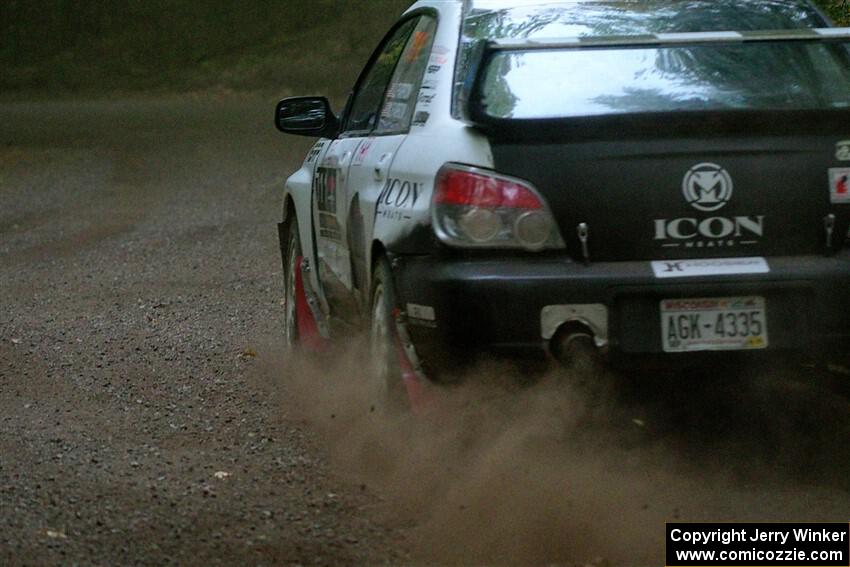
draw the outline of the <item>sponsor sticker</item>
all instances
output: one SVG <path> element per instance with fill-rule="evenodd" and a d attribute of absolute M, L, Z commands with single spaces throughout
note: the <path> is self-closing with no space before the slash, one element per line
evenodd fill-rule
<path fill-rule="evenodd" d="M 306 161 L 307 164 L 311 164 L 315 162 L 318 157 L 323 149 L 324 149 L 325 143 L 324 141 L 318 141 L 312 148 L 308 154 Z"/>
<path fill-rule="evenodd" d="M 385 118 L 393 120 L 402 120 L 407 114 L 409 106 L 407 103 L 401 102 L 388 102 L 384 107 L 382 114 L 382 118 Z"/>
<path fill-rule="evenodd" d="M 829 170 L 830 190 L 830 201 L 834 204 L 850 204 L 850 168 L 834 168 Z"/>
<path fill-rule="evenodd" d="M 684 217 L 671 219 L 656 219 L 654 240 L 664 248 L 681 248 L 691 249 L 714 248 L 727 248 L 756 245 L 764 235 L 765 223 L 765 215 L 740 215 L 729 217 L 717 215 L 706 218 L 692 217 Z M 718 211 L 727 205 L 733 197 L 734 185 L 730 173 L 720 165 L 706 162 L 695 165 L 686 174 L 682 183 L 683 194 L 688 204 L 699 211 L 710 213 Z"/>
<path fill-rule="evenodd" d="M 842 161 L 850 161 L 850 140 L 847 140 L 836 143 L 836 152 L 835 156 L 837 160 Z"/>
<path fill-rule="evenodd" d="M 380 194 L 376 206 L 376 217 L 391 221 L 405 221 L 411 219 L 411 211 L 415 208 L 420 196 L 423 192 L 423 187 L 421 183 L 413 182 L 395 178 L 387 180 Z"/>
<path fill-rule="evenodd" d="M 433 307 L 409 303 L 407 305 L 407 313 L 410 318 L 428 321 L 436 321 L 435 309 Z"/>
<path fill-rule="evenodd" d="M 416 31 L 414 34 L 413 42 L 409 51 L 405 57 L 405 62 L 408 64 L 412 64 L 420 55 L 425 47 L 429 42 L 431 35 L 428 31 Z"/>
<path fill-rule="evenodd" d="M 430 117 L 430 113 L 425 111 L 416 111 L 413 121 L 413 126 L 424 126 L 428 121 Z"/>
<path fill-rule="evenodd" d="M 437 95 L 433 93 L 425 92 L 419 94 L 417 102 L 419 106 L 430 106 L 433 102 Z"/>
<path fill-rule="evenodd" d="M 683 192 L 686 199 L 694 208 L 704 212 L 712 212 L 723 208 L 731 199 L 733 192 L 733 181 L 727 170 L 717 164 L 709 163 L 700 163 L 688 171 L 683 181 Z"/>
<path fill-rule="evenodd" d="M 372 146 L 374 142 L 374 138 L 368 138 L 363 141 L 355 154 L 352 164 L 354 166 L 361 166 L 364 162 L 367 157 Z"/>
<path fill-rule="evenodd" d="M 762 257 L 751 257 L 749 258 L 702 259 L 685 260 L 655 261 L 651 263 L 656 278 L 661 279 L 683 277 L 693 277 L 727 275 L 760 274 L 770 273 L 770 269 L 766 259 Z"/>
<path fill-rule="evenodd" d="M 718 248 L 727 248 L 756 245 L 764 235 L 765 227 L 765 215 L 756 216 L 738 216 L 730 218 L 719 216 L 710 217 L 701 220 L 694 217 L 689 217 L 674 219 L 655 219 L 655 241 L 665 248 L 676 248 L 683 247 L 687 249 Z"/>
<path fill-rule="evenodd" d="M 392 83 L 389 88 L 386 97 L 391 100 L 397 100 L 406 101 L 410 98 L 414 85 L 410 83 Z"/>

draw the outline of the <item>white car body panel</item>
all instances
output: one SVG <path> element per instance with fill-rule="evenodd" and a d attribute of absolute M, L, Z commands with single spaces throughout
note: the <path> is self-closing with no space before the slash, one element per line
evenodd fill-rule
<path fill-rule="evenodd" d="M 363 227 L 362 242 L 358 242 L 364 253 L 365 289 L 370 285 L 373 243 L 391 252 L 394 243 L 418 227 L 429 227 L 431 197 L 437 172 L 447 161 L 482 167 L 492 167 L 493 161 L 488 140 L 451 115 L 453 84 L 463 3 L 455 1 L 425 1 L 414 4 L 404 15 L 427 9 L 438 12 L 438 26 L 429 62 L 413 115 L 414 123 L 407 134 L 398 135 L 342 138 L 335 140 L 322 139 L 316 143 L 301 168 L 286 180 L 285 197 L 291 197 L 299 224 L 303 253 L 311 265 L 320 267 L 307 273 L 308 283 L 319 298 L 324 312 L 328 312 L 327 290 L 328 280 L 335 279 L 349 292 L 353 292 L 352 253 L 346 244 L 350 222 L 349 213 L 355 201 L 362 215 Z M 317 228 L 319 219 L 314 184 L 316 173 L 322 166 L 331 166 L 339 169 L 336 221 L 342 234 L 342 241 L 324 237 Z"/>

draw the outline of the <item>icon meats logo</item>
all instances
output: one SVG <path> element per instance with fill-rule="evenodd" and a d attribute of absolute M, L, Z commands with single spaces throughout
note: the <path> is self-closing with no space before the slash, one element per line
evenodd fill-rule
<path fill-rule="evenodd" d="M 707 248 L 734 247 L 740 245 L 756 245 L 764 234 L 764 215 L 727 217 L 718 215 L 703 217 L 686 217 L 671 219 L 655 219 L 654 224 L 656 241 L 666 248 Z M 719 165 L 711 163 L 702 163 L 693 167 L 686 173 L 682 185 L 683 193 L 686 200 L 693 208 L 706 213 L 718 211 L 729 203 L 733 194 L 733 182 L 730 174 Z"/>
<path fill-rule="evenodd" d="M 727 171 L 718 165 L 710 163 L 704 163 L 696 166 L 687 173 L 683 182 L 683 190 L 686 200 L 695 208 L 701 211 L 708 212 L 717 211 L 726 205 L 732 197 L 733 185 L 731 177 Z"/>
<path fill-rule="evenodd" d="M 422 192 L 422 184 L 400 179 L 389 179 L 384 186 L 378 198 L 376 206 L 376 216 L 387 220 L 398 221 L 408 220 L 412 218 L 410 213 L 415 207 Z"/>

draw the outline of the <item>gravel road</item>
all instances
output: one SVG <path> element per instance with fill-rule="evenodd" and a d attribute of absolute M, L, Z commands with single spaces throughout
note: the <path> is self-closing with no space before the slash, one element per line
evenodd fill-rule
<path fill-rule="evenodd" d="M 375 493 L 332 474 L 315 436 L 280 403 L 280 373 L 256 370 L 261 361 L 275 358 L 280 330 L 280 264 L 276 244 L 282 178 L 304 157 L 304 147 L 275 134 L 271 121 L 274 100 L 206 97 L 117 101 L 20 103 L 0 105 L 0 531 L 1 564 L 357 564 L 399 560 L 402 545 L 392 526 L 377 520 Z"/>
<path fill-rule="evenodd" d="M 288 140 L 273 131 L 271 118 L 274 99 L 208 95 L 117 100 L 0 103 L 0 565 L 225 564 L 229 565 L 459 563 L 661 564 L 664 520 L 850 520 L 850 404 L 839 388 L 773 370 L 757 375 L 744 386 L 721 382 L 698 398 L 669 393 L 638 401 L 615 399 L 600 409 L 552 379 L 526 391 L 488 385 L 457 389 L 435 418 L 382 424 L 356 403 L 356 386 L 325 387 L 343 381 L 357 362 L 350 348 L 322 367 L 284 364 L 279 353 L 281 278 L 276 236 L 282 178 L 302 159 L 310 141 Z"/>

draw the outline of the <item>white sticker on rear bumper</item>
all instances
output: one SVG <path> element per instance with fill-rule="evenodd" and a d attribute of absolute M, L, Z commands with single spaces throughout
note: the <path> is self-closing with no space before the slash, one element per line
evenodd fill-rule
<path fill-rule="evenodd" d="M 407 315 L 411 318 L 426 321 L 436 321 L 435 309 L 430 306 L 426 306 L 409 303 L 407 305 Z"/>
<path fill-rule="evenodd" d="M 683 260 L 659 261 L 651 262 L 655 277 L 660 278 L 693 277 L 725 275 L 754 274 L 763 274 L 771 272 L 769 266 L 765 258 L 759 257 L 752 257 L 748 258 L 703 259 Z"/>

